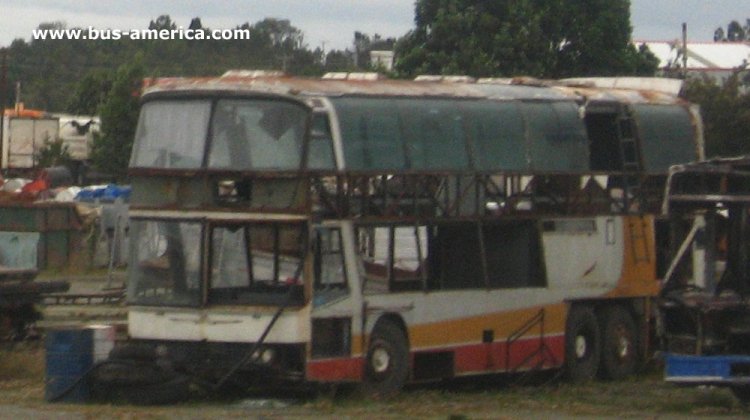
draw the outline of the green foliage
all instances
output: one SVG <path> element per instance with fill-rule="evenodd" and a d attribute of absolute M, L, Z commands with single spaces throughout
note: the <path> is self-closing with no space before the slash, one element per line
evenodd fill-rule
<path fill-rule="evenodd" d="M 92 153 L 92 164 L 100 171 L 112 175 L 121 180 L 125 178 L 127 167 L 130 157 L 139 111 L 139 94 L 144 74 L 144 69 L 141 56 L 137 56 L 135 60 L 131 63 L 120 66 L 115 74 L 112 86 L 100 108 L 101 125 L 102 129 L 100 135 L 95 135 Z"/>
<path fill-rule="evenodd" d="M 750 19 L 746 19 L 745 25 L 740 24 L 738 21 L 734 20 L 728 24 L 725 31 L 723 27 L 718 27 L 714 32 L 714 41 L 719 42 L 742 42 L 750 39 Z"/>
<path fill-rule="evenodd" d="M 64 145 L 62 140 L 47 141 L 44 146 L 35 154 L 36 164 L 39 167 L 46 168 L 59 166 L 67 164 L 71 159 L 67 145 Z"/>
<path fill-rule="evenodd" d="M 95 70 L 86 74 L 76 83 L 74 92 L 70 98 L 67 108 L 68 112 L 79 115 L 97 115 L 100 106 L 104 101 L 112 86 L 112 73 L 101 70 Z"/>
<path fill-rule="evenodd" d="M 750 94 L 740 76 L 741 72 L 737 71 L 721 85 L 717 84 L 714 80 L 707 77 L 691 79 L 687 81 L 683 91 L 685 98 L 700 105 L 704 126 L 706 157 L 724 156 L 734 156 L 750 154 L 750 99 Z"/>
<path fill-rule="evenodd" d="M 478 77 L 527 75 L 546 78 L 594 75 L 598 76 L 648 74 L 654 74 L 658 63 L 652 54 L 635 48 L 630 42 L 632 29 L 630 25 L 630 0 L 419 0 L 416 3 L 416 28 L 399 41 L 396 47 L 398 59 L 397 68 L 405 77 L 420 74 L 466 74 Z"/>
<path fill-rule="evenodd" d="M 334 59 L 324 68 L 322 50 L 311 50 L 305 44 L 303 34 L 287 20 L 268 18 L 253 24 L 245 23 L 235 28 L 249 31 L 249 39 L 217 40 L 196 40 L 182 39 L 160 40 L 134 40 L 124 37 L 117 39 L 84 39 L 34 40 L 29 42 L 17 38 L 8 49 L 8 86 L 21 82 L 21 99 L 27 107 L 57 112 L 64 111 L 79 114 L 94 114 L 111 86 L 113 74 L 118 67 L 131 61 L 134 56 L 141 54 L 143 68 L 147 69 L 149 76 L 212 76 L 219 75 L 230 69 L 255 69 L 282 70 L 295 75 L 320 75 L 325 71 L 338 71 L 349 64 Z M 167 15 L 162 15 L 148 23 L 150 29 L 174 29 L 178 24 Z M 63 22 L 41 23 L 39 29 L 67 29 Z M 190 22 L 190 29 L 212 30 L 203 26 L 198 17 Z M 15 92 L 10 89 L 7 105 L 13 103 Z M 349 52 L 333 51 L 334 56 L 345 55 Z"/>

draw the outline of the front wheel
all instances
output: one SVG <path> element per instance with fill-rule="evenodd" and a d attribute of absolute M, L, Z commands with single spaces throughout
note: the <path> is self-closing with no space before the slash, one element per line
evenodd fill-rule
<path fill-rule="evenodd" d="M 573 306 L 569 312 L 566 324 L 565 345 L 565 372 L 568 379 L 573 382 L 577 383 L 589 381 L 595 377 L 599 366 L 601 352 L 600 345 L 601 341 L 599 327 L 596 316 L 590 308 L 583 306 Z"/>
<path fill-rule="evenodd" d="M 409 353 L 407 340 L 403 331 L 391 321 L 381 321 L 376 326 L 371 335 L 367 355 L 363 388 L 364 392 L 368 395 L 377 398 L 388 398 L 398 393 L 403 387 L 408 379 L 409 369 Z"/>

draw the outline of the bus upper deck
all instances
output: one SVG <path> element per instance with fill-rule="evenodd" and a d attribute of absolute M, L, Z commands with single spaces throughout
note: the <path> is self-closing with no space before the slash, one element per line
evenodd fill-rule
<path fill-rule="evenodd" d="M 555 212 L 600 211 L 605 208 L 642 211 L 658 209 L 664 178 L 670 165 L 702 159 L 702 129 L 696 108 L 667 92 L 595 87 L 595 83 L 580 81 L 535 83 L 491 80 L 469 83 L 422 81 L 294 78 L 276 74 L 247 74 L 232 72 L 220 78 L 171 78 L 151 80 L 146 92 L 131 164 L 131 174 L 138 183 L 141 175 L 182 173 L 209 181 L 204 196 L 193 205 L 209 206 L 240 202 L 252 207 L 307 211 L 309 200 L 301 199 L 298 187 L 270 202 L 250 193 L 253 178 L 292 178 L 299 181 L 303 171 L 327 213 L 339 216 L 356 211 L 366 216 L 387 215 L 392 208 L 419 207 L 416 201 L 431 201 L 431 209 L 421 216 L 498 215 L 498 210 L 528 209 L 528 197 L 539 198 L 538 209 L 555 202 Z M 378 205 L 378 194 L 405 202 Z M 142 197 L 155 206 L 171 197 Z"/>

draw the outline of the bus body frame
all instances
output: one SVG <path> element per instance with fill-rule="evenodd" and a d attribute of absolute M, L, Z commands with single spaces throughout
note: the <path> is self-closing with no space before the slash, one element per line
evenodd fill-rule
<path fill-rule="evenodd" d="M 561 368 L 575 381 L 599 375 L 616 378 L 629 374 L 649 347 L 652 298 L 658 294 L 665 237 L 658 218 L 667 167 L 685 157 L 703 159 L 701 122 L 696 108 L 669 93 L 598 87 L 590 82 L 485 81 L 466 83 L 291 78 L 287 76 L 233 73 L 220 78 L 150 80 L 129 172 L 132 181 L 128 319 L 130 340 L 118 346 L 112 357 L 115 361 L 143 353 L 175 373 L 199 377 L 218 386 L 242 378 L 249 383 L 356 382 L 373 394 L 390 395 L 409 381 L 436 380 L 465 375 Z M 221 153 L 222 140 L 243 140 Z"/>

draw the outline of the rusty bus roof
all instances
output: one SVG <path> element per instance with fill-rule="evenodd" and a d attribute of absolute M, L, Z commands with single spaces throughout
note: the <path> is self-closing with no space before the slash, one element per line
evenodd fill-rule
<path fill-rule="evenodd" d="M 600 101 L 630 103 L 679 104 L 687 103 L 667 90 L 654 88 L 659 82 L 641 83 L 642 89 L 595 83 L 597 79 L 574 79 L 554 81 L 525 78 L 447 81 L 439 77 L 425 79 L 421 81 L 388 79 L 380 77 L 369 77 L 369 73 L 359 77 L 348 77 L 337 74 L 332 77 L 314 78 L 291 77 L 277 72 L 231 71 L 221 77 L 175 77 L 145 79 L 144 96 L 165 92 L 213 92 L 230 91 L 244 93 L 276 94 L 300 98 L 319 96 L 337 97 L 346 96 L 421 97 L 444 97 L 470 99 L 571 101 Z M 665 78 L 665 85 L 675 86 L 675 82 Z"/>

